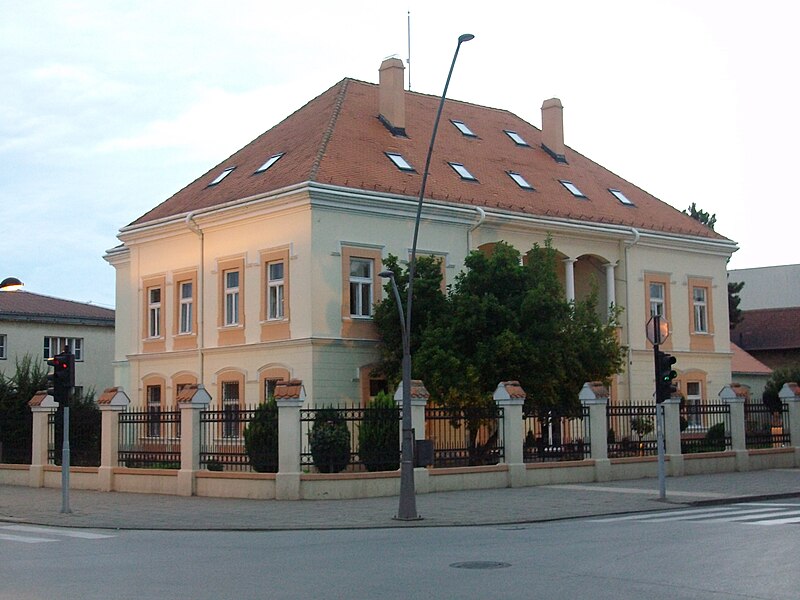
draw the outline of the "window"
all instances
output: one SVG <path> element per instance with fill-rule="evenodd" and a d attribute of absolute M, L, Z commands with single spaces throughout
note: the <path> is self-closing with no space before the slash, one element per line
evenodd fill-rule
<path fill-rule="evenodd" d="M 62 352 L 65 348 L 74 355 L 76 361 L 83 361 L 82 353 L 83 349 L 83 338 L 54 337 L 46 336 L 44 338 L 43 356 L 45 360 L 53 357 Z"/>
<path fill-rule="evenodd" d="M 656 316 L 665 317 L 665 286 L 663 283 L 651 282 L 649 285 L 650 309 L 650 316 Z"/>
<path fill-rule="evenodd" d="M 155 385 L 148 385 L 146 389 L 147 398 L 148 426 L 148 437 L 160 437 L 161 405 L 161 386 Z"/>
<path fill-rule="evenodd" d="M 451 121 L 456 128 L 465 136 L 472 137 L 477 137 L 475 133 L 463 122 L 459 120 L 451 120 Z"/>
<path fill-rule="evenodd" d="M 148 337 L 153 338 L 158 338 L 161 334 L 161 288 L 150 288 L 148 291 Z"/>
<path fill-rule="evenodd" d="M 702 416 L 699 412 L 698 407 L 702 404 L 701 387 L 700 381 L 690 381 L 686 383 L 686 416 L 688 425 L 687 429 L 702 429 Z"/>
<path fill-rule="evenodd" d="M 562 185 L 568 190 L 576 197 L 583 198 L 587 198 L 576 185 L 569 181 L 563 180 L 559 180 Z"/>
<path fill-rule="evenodd" d="M 184 334 L 191 333 L 193 329 L 193 283 L 189 281 L 179 283 L 180 295 L 179 334 Z"/>
<path fill-rule="evenodd" d="M 264 384 L 264 398 L 268 401 L 274 398 L 275 393 L 277 384 L 282 380 L 278 378 L 268 378 L 263 380 Z"/>
<path fill-rule="evenodd" d="M 209 187 L 214 186 L 218 184 L 228 176 L 236 167 L 229 167 L 217 176 L 208 186 Z"/>
<path fill-rule="evenodd" d="M 622 204 L 630 206 L 634 206 L 634 204 L 631 200 L 626 197 L 624 193 L 619 190 L 615 189 L 609 189 L 609 192 L 617 198 Z"/>
<path fill-rule="evenodd" d="M 240 435 L 239 402 L 239 381 L 227 381 L 222 383 L 223 409 L 223 437 L 228 438 L 238 438 Z"/>
<path fill-rule="evenodd" d="M 272 166 L 282 157 L 284 153 L 279 153 L 272 156 L 266 160 L 266 162 L 261 165 L 254 173 L 261 173 L 267 170 Z"/>
<path fill-rule="evenodd" d="M 529 146 L 529 144 L 516 132 L 508 130 L 503 130 L 517 145 L 522 146 Z"/>
<path fill-rule="evenodd" d="M 386 156 L 393 162 L 398 169 L 405 171 L 415 172 L 414 167 L 410 165 L 402 155 L 398 153 L 386 152 Z"/>
<path fill-rule="evenodd" d="M 463 180 L 477 181 L 476 177 L 471 174 L 468 170 L 463 164 L 450 162 L 450 165 L 459 175 Z"/>
<path fill-rule="evenodd" d="M 0 334 L 0 360 L 3 360 L 7 358 L 7 336 L 4 334 Z"/>
<path fill-rule="evenodd" d="M 509 171 L 508 174 L 521 188 L 529 190 L 534 190 L 533 186 L 519 173 Z"/>
<path fill-rule="evenodd" d="M 233 270 L 224 272 L 225 291 L 224 294 L 224 325 L 229 326 L 238 325 L 240 321 L 239 318 L 239 270 Z"/>
<path fill-rule="evenodd" d="M 373 263 L 372 259 L 351 258 L 350 263 L 350 315 L 354 317 L 371 317 L 372 313 L 372 277 Z"/>
<path fill-rule="evenodd" d="M 284 261 L 267 263 L 267 320 L 280 320 L 284 318 Z"/>
<path fill-rule="evenodd" d="M 695 333 L 708 333 L 707 303 L 706 296 L 706 288 L 702 287 L 693 287 L 694 328 Z"/>

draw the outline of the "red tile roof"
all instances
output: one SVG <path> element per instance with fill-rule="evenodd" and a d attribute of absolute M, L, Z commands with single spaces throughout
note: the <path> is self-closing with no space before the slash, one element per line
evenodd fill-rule
<path fill-rule="evenodd" d="M 131 224 L 137 225 L 275 191 L 296 184 L 311 182 L 417 197 L 439 97 L 405 91 L 407 137 L 395 137 L 378 119 L 378 85 L 350 79 L 344 79 Z M 612 224 L 720 240 L 725 238 L 570 148 L 566 147 L 567 164 L 558 163 L 541 148 L 542 131 L 508 111 L 448 99 L 443 110 L 426 189 L 426 198 L 526 214 Z M 383 153 L 399 152 L 417 171 L 401 172 Z M 447 162 L 462 162 L 479 182 L 462 180 Z M 537 191 L 523 190 L 508 176 L 508 171 L 519 172 Z M 455 119 L 465 122 L 478 137 L 465 137 L 448 120 Z M 280 152 L 286 153 L 269 170 L 254 173 L 268 158 Z M 576 198 L 560 183 L 562 179 L 574 183 L 587 198 Z M 635 206 L 625 206 L 609 192 L 609 188 L 620 190 Z M 516 131 L 530 146 L 518 146 L 503 130 Z M 209 188 L 209 184 L 228 167 L 236 167 L 222 182 Z"/>
<path fill-rule="evenodd" d="M 800 348 L 800 307 L 793 307 L 789 308 L 761 309 L 742 311 L 742 321 L 735 327 L 731 329 L 730 338 L 738 345 L 748 351 L 759 350 L 783 350 Z"/>
<path fill-rule="evenodd" d="M 115 314 L 113 310 L 93 305 L 36 294 L 24 291 L 0 292 L 0 320 L 51 322 L 60 322 L 90 325 L 114 326 Z"/>
<path fill-rule="evenodd" d="M 747 374 L 759 374 L 768 375 L 772 373 L 772 369 L 751 355 L 734 343 L 731 343 L 732 356 L 731 365 L 731 369 L 732 373 Z"/>

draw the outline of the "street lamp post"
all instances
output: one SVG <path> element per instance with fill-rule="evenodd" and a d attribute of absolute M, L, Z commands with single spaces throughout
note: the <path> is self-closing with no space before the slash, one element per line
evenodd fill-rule
<path fill-rule="evenodd" d="M 459 38 L 443 90 L 435 119 L 425 164 L 417 206 L 408 275 L 406 311 L 404 317 L 398 289 L 394 277 L 390 276 L 401 319 L 403 352 L 402 365 L 402 433 L 400 494 L 398 512 L 395 518 L 399 520 L 416 520 L 420 518 L 416 509 L 413 464 L 413 436 L 410 399 L 411 395 L 411 359 L 410 344 L 412 313 L 413 283 L 416 269 L 416 253 L 421 214 L 427 180 L 436 136 L 447 92 L 461 44 L 474 38 L 473 34 L 461 34 Z M 389 276 L 386 271 L 381 276 Z"/>

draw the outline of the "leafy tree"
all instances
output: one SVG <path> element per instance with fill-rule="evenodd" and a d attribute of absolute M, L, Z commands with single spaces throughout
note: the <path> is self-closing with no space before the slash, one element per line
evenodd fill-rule
<path fill-rule="evenodd" d="M 274 397 L 270 396 L 267 401 L 258 406 L 252 418 L 244 430 L 245 449 L 251 465 L 256 472 L 263 472 L 274 473 L 278 471 L 278 409 Z"/>
<path fill-rule="evenodd" d="M 350 458 L 350 434 L 345 419 L 339 410 L 331 407 L 320 409 L 316 411 L 312 428 L 308 435 L 310 448 L 314 464 L 321 473 L 337 473 L 341 471 L 348 465 Z"/>
<path fill-rule="evenodd" d="M 0 458 L 5 462 L 25 463 L 30 461 L 30 455 L 32 436 L 32 416 L 28 403 L 36 392 L 46 387 L 46 372 L 42 360 L 26 355 L 16 360 L 14 374 L 10 377 L 0 376 L 0 444 L 3 454 Z"/>
<path fill-rule="evenodd" d="M 69 400 L 70 414 L 70 465 L 75 466 L 99 466 L 100 462 L 101 434 L 101 413 L 95 401 L 95 391 L 91 389 L 83 393 L 73 393 Z M 54 452 L 54 461 L 57 466 L 61 464 L 63 436 L 63 407 L 59 407 L 56 413 L 55 421 Z"/>
<path fill-rule="evenodd" d="M 779 393 L 784 384 L 788 382 L 800 383 L 800 363 L 789 367 L 775 369 L 765 385 L 765 389 L 763 395 L 763 401 L 774 410 L 780 410 L 780 402 Z"/>
<path fill-rule="evenodd" d="M 711 214 L 696 207 L 696 203 L 692 201 L 692 204 L 683 212 L 699 222 L 713 230 L 716 223 L 716 214 Z"/>
<path fill-rule="evenodd" d="M 368 404 L 363 420 L 359 429 L 359 457 L 368 471 L 380 471 L 397 470 L 399 466 L 400 455 L 399 422 L 398 408 L 393 398 L 387 392 L 381 392 Z"/>

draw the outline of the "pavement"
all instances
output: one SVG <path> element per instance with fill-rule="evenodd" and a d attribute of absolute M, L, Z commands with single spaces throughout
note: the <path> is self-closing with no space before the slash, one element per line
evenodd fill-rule
<path fill-rule="evenodd" d="M 775 469 L 760 471 L 711 474 L 666 478 L 666 500 L 659 500 L 658 479 L 646 479 L 593 483 L 431 493 L 416 495 L 417 512 L 423 518 L 412 521 L 394 520 L 398 505 L 398 497 L 339 500 L 301 500 L 295 501 L 232 499 L 71 490 L 69 496 L 70 513 L 62 513 L 61 489 L 0 485 L 0 523 L 20 523 L 50 526 L 127 530 L 248 531 L 382 528 L 391 527 L 507 525 L 660 510 L 696 505 L 729 503 L 777 498 L 800 497 L 800 469 Z"/>

